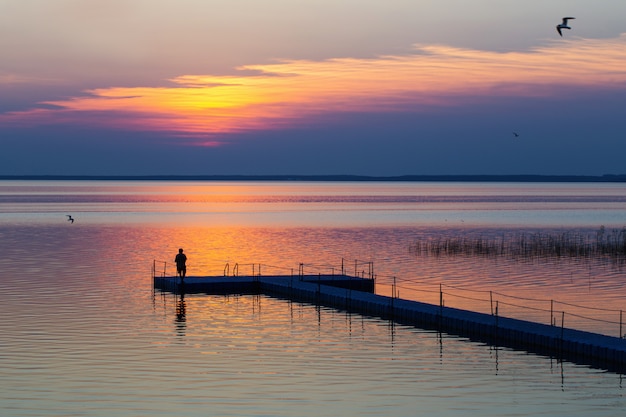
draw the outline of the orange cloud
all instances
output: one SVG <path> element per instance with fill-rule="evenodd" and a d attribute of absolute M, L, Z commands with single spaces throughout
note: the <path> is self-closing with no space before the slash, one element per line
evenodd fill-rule
<path fill-rule="evenodd" d="M 50 123 L 54 120 L 81 122 L 81 118 L 91 120 L 87 115 L 101 115 L 100 122 L 121 128 L 154 131 L 169 131 L 185 136 L 210 136 L 222 133 L 279 128 L 296 124 L 312 116 L 342 112 L 393 111 L 397 109 L 452 105 L 461 97 L 485 97 L 501 95 L 526 96 L 547 96 L 556 92 L 555 87 L 572 86 L 604 87 L 623 86 L 626 81 L 626 34 L 614 39 L 565 40 L 528 51 L 503 53 L 438 46 L 416 46 L 413 54 L 398 56 L 383 56 L 371 59 L 341 58 L 322 61 L 290 60 L 264 65 L 250 65 L 240 68 L 245 75 L 214 76 L 210 75 L 184 75 L 170 80 L 173 85 L 164 87 L 114 87 L 89 90 L 84 96 L 43 103 L 54 108 L 12 113 L 2 116 L 0 120 L 30 123 Z"/>

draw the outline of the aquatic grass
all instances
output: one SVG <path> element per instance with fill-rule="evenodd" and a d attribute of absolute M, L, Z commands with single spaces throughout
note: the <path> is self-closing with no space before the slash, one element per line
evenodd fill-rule
<path fill-rule="evenodd" d="M 519 233 L 507 236 L 489 237 L 470 235 L 439 237 L 433 237 L 422 240 L 417 240 L 410 248 L 411 253 L 418 255 L 443 256 L 454 256 L 459 255 L 468 256 L 526 258 L 559 258 L 563 257 L 578 258 L 608 258 L 621 261 L 626 260 L 626 227 L 608 231 L 602 225 L 596 233 L 586 233 L 571 231 L 555 233 Z"/>

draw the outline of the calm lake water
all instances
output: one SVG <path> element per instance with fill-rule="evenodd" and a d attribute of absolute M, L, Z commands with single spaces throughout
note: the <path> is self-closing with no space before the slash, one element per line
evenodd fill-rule
<path fill-rule="evenodd" d="M 0 291 L 4 313 L 0 326 L 0 414 L 10 416 L 351 416 L 355 415 L 422 416 L 618 416 L 625 410 L 623 375 L 532 354 L 480 344 L 452 335 L 442 334 L 322 307 L 260 296 L 188 295 L 183 299 L 151 289 L 151 270 L 154 260 L 171 263 L 179 247 L 186 248 L 189 275 L 221 275 L 226 268 L 245 274 L 261 268 L 264 273 L 290 273 L 304 263 L 305 273 L 340 271 L 364 273 L 373 261 L 378 293 L 389 295 L 395 278 L 400 297 L 438 303 L 440 287 L 447 305 L 487 312 L 496 298 L 501 314 L 549 323 L 563 314 L 566 326 L 618 336 L 626 331 L 620 323 L 626 273 L 623 263 L 610 259 L 531 258 L 420 255 L 410 249 L 419 241 L 475 236 L 488 239 L 539 233 L 596 234 L 602 225 L 608 232 L 626 227 L 626 187 L 622 184 L 402 183 L 2 181 L 0 187 Z"/>

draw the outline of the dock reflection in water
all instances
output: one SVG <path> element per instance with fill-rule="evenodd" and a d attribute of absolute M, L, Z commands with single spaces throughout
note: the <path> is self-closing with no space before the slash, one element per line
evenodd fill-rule
<path fill-rule="evenodd" d="M 187 294 L 188 331 L 184 339 L 191 352 L 210 356 L 195 372 L 220 372 L 219 378 L 226 378 L 229 386 L 245 387 L 253 381 L 260 384 L 253 395 L 255 403 L 260 402 L 279 415 L 310 415 L 308 408 L 331 402 L 334 411 L 355 415 L 374 409 L 386 415 L 457 415 L 452 410 L 463 410 L 465 415 L 500 415 L 503 409 L 523 415 L 533 415 L 533 410 L 541 410 L 551 415 L 584 415 L 604 403 L 601 397 L 622 391 L 622 376 L 508 349 L 489 346 L 442 333 L 424 330 L 323 307 L 277 299 L 266 296 L 216 296 Z M 176 315 L 176 295 L 162 292 L 164 312 L 172 318 Z M 227 370 L 222 367 L 225 358 L 237 364 L 236 369 Z M 220 393 L 226 388 L 211 387 Z M 322 415 L 333 415 L 322 410 Z"/>

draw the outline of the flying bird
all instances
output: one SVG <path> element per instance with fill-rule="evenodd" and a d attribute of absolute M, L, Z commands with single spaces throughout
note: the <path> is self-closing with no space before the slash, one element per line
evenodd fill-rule
<path fill-rule="evenodd" d="M 561 30 L 564 29 L 571 29 L 568 25 L 568 20 L 572 19 L 576 19 L 573 17 L 565 17 L 562 19 L 562 23 L 557 25 L 556 28 L 557 31 L 561 37 L 563 36 Z"/>
<path fill-rule="evenodd" d="M 66 215 L 68 219 L 67 220 L 73 224 L 74 220 L 71 215 Z"/>
<path fill-rule="evenodd" d="M 520 135 L 516 132 L 512 132 L 515 138 L 519 137 Z"/>

